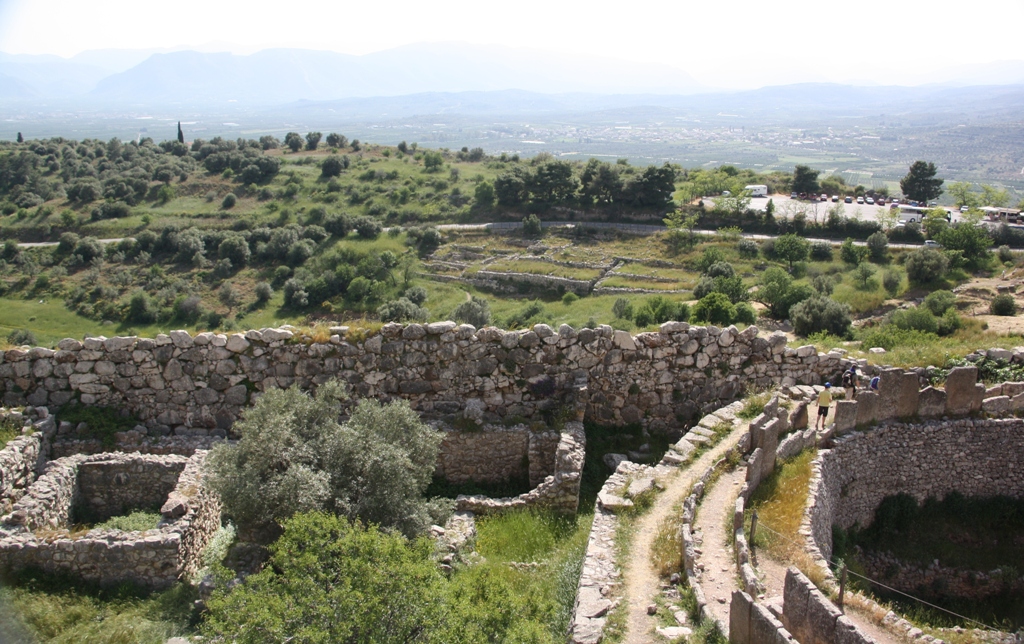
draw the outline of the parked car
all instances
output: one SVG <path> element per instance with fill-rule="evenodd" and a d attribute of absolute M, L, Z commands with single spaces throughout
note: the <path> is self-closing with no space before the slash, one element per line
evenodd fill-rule
<path fill-rule="evenodd" d="M 929 239 L 924 242 L 924 246 L 930 248 L 937 248 L 941 247 L 941 244 L 934 240 Z"/>
<path fill-rule="evenodd" d="M 969 208 L 967 205 L 963 205 L 960 209 L 960 212 L 963 213 L 967 212 Z"/>
<path fill-rule="evenodd" d="M 846 196 L 844 200 L 844 203 L 851 204 L 849 203 L 853 203 L 853 198 L 850 196 Z"/>
<path fill-rule="evenodd" d="M 873 198 L 869 196 L 865 199 L 866 204 L 873 205 L 875 202 Z"/>
<path fill-rule="evenodd" d="M 797 192 L 792 192 L 790 196 L 791 199 L 798 199 L 799 197 L 799 196 Z"/>
<path fill-rule="evenodd" d="M 859 204 L 864 204 L 865 202 L 863 197 L 862 196 L 858 196 L 855 201 Z"/>
<path fill-rule="evenodd" d="M 825 202 L 827 202 L 829 198 L 827 194 L 823 193 L 820 196 L 820 201 Z"/>
<path fill-rule="evenodd" d="M 838 202 L 839 200 L 839 196 L 837 195 L 832 195 L 831 200 L 833 202 Z"/>

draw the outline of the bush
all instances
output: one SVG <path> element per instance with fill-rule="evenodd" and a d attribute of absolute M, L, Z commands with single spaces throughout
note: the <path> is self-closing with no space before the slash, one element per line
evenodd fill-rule
<path fill-rule="evenodd" d="M 436 466 L 441 434 L 424 424 L 404 399 L 384 405 L 373 399 L 362 399 L 343 426 L 338 421 L 345 396 L 344 386 L 338 381 L 329 381 L 319 387 L 314 397 L 296 388 L 267 390 L 233 427 L 242 437 L 235 445 L 220 444 L 210 451 L 207 462 L 212 487 L 220 493 L 226 513 L 242 528 L 267 529 L 298 512 L 324 510 L 399 531 L 409 536 L 423 534 L 432 521 L 440 519 L 440 506 L 429 503 L 422 497 Z"/>
<path fill-rule="evenodd" d="M 732 265 L 724 261 L 718 261 L 708 266 L 705 272 L 707 276 L 712 278 L 721 277 L 732 277 L 735 275 L 735 271 Z"/>
<path fill-rule="evenodd" d="M 776 319 L 788 319 L 792 307 L 799 302 L 811 297 L 813 293 L 811 289 L 803 285 L 794 285 L 793 279 L 784 269 L 774 266 L 767 269 L 762 275 L 758 289 L 753 296 L 756 301 L 766 306 L 770 315 Z"/>
<path fill-rule="evenodd" d="M 347 288 L 346 293 L 347 297 L 354 302 L 360 302 L 368 295 L 372 287 L 372 281 L 363 276 L 358 276 L 351 280 Z"/>
<path fill-rule="evenodd" d="M 883 278 L 883 286 L 890 296 L 890 297 L 894 297 L 898 294 L 902 281 L 902 276 L 897 271 L 889 270 L 884 273 Z"/>
<path fill-rule="evenodd" d="M 883 232 L 879 231 L 874 233 L 867 238 L 867 247 L 871 260 L 875 262 L 882 262 L 886 259 L 888 252 L 888 238 Z"/>
<path fill-rule="evenodd" d="M 999 261 L 1004 263 L 1013 261 L 1013 254 L 1009 246 L 1005 245 L 1001 245 L 998 249 L 998 253 Z"/>
<path fill-rule="evenodd" d="M 937 339 L 934 334 L 913 330 L 900 329 L 892 325 L 885 325 L 880 327 L 874 327 L 861 337 L 862 347 L 867 348 L 879 347 L 891 351 L 898 347 L 918 347 L 934 345 Z"/>
<path fill-rule="evenodd" d="M 74 249 L 74 255 L 78 256 L 83 263 L 88 263 L 97 257 L 102 257 L 103 251 L 102 245 L 95 237 L 84 237 L 78 241 Z"/>
<path fill-rule="evenodd" d="M 805 337 L 815 333 L 824 332 L 841 337 L 849 336 L 852 321 L 849 306 L 842 304 L 822 295 L 815 295 L 793 306 L 790 311 L 790 317 L 796 333 Z"/>
<path fill-rule="evenodd" d="M 272 298 L 273 294 L 273 290 L 270 284 L 266 282 L 262 282 L 257 284 L 254 290 L 254 293 L 256 297 L 256 302 L 260 304 L 264 304 Z"/>
<path fill-rule="evenodd" d="M 25 329 L 13 329 L 7 337 L 8 343 L 15 346 L 20 346 L 27 345 L 34 346 L 38 343 L 36 337 L 32 331 Z"/>
<path fill-rule="evenodd" d="M 427 298 L 428 294 L 425 288 L 421 286 L 417 286 L 409 288 L 405 291 L 404 296 L 407 299 L 418 306 L 423 304 Z"/>
<path fill-rule="evenodd" d="M 929 309 L 925 307 L 909 307 L 911 308 L 897 310 L 892 312 L 889 317 L 889 323 L 897 328 L 905 330 L 915 330 L 930 333 L 936 333 L 938 325 L 935 317 Z"/>
<path fill-rule="evenodd" d="M 713 291 L 698 301 L 693 310 L 693 316 L 695 320 L 724 326 L 731 324 L 735 320 L 737 313 L 736 307 L 725 294 Z"/>
<path fill-rule="evenodd" d="M 810 253 L 811 259 L 815 261 L 833 261 L 833 248 L 830 242 L 819 241 L 812 243 Z"/>
<path fill-rule="evenodd" d="M 175 303 L 174 308 L 175 316 L 180 320 L 190 323 L 195 323 L 201 317 L 204 312 L 201 299 L 197 296 L 193 295 L 179 298 Z"/>
<path fill-rule="evenodd" d="M 456 321 L 472 325 L 478 328 L 487 327 L 491 322 L 491 314 L 487 300 L 473 296 L 470 301 L 464 302 L 454 309 L 452 316 Z"/>
<path fill-rule="evenodd" d="M 736 303 L 744 301 L 748 298 L 747 290 L 743 283 L 741 278 L 737 276 L 727 277 L 721 276 L 712 278 L 706 275 L 700 279 L 693 292 L 694 298 L 701 299 L 711 292 L 717 292 L 722 293 L 728 296 L 731 302 Z"/>
<path fill-rule="evenodd" d="M 570 291 L 565 293 L 562 297 L 561 300 L 564 305 L 570 305 L 579 300 L 579 296 L 574 293 Z"/>
<path fill-rule="evenodd" d="M 956 299 L 955 294 L 948 290 L 937 290 L 926 296 L 923 303 L 934 315 L 939 316 L 943 315 L 947 310 L 954 306 Z"/>
<path fill-rule="evenodd" d="M 207 640 L 255 644 L 268 641 L 345 642 L 396 642 L 443 641 L 451 611 L 442 609 L 447 600 L 444 579 L 434 561 L 430 558 L 431 546 L 428 540 L 412 542 L 374 526 L 368 527 L 325 513 L 306 513 L 286 521 L 281 539 L 271 547 L 271 558 L 266 567 L 229 592 L 219 592 L 212 597 L 202 628 Z"/>
<path fill-rule="evenodd" d="M 946 274 L 949 268 L 949 261 L 943 253 L 931 248 L 922 248 L 907 254 L 904 262 L 904 266 L 911 282 L 917 284 L 925 284 L 942 279 Z"/>
<path fill-rule="evenodd" d="M 742 302 L 736 305 L 736 315 L 735 322 L 743 323 L 750 325 L 755 323 L 757 319 L 757 314 L 753 307 L 747 302 Z"/>
<path fill-rule="evenodd" d="M 232 208 L 236 205 L 237 201 L 237 197 L 232 193 L 228 193 L 223 199 L 221 205 L 223 209 L 228 209 Z"/>
<path fill-rule="evenodd" d="M 382 225 L 374 219 L 367 217 L 359 217 L 354 223 L 354 227 L 359 237 L 366 239 L 375 239 L 379 236 L 383 229 Z"/>
<path fill-rule="evenodd" d="M 543 229 L 541 221 L 535 214 L 531 214 L 522 220 L 523 227 L 523 236 L 530 238 L 536 238 L 542 236 L 543 232 Z"/>
<path fill-rule="evenodd" d="M 225 237 L 220 243 L 218 247 L 218 256 L 223 259 L 229 259 L 233 267 L 243 267 L 249 262 L 251 255 L 251 251 L 248 243 L 245 238 L 237 234 L 233 234 Z"/>
<path fill-rule="evenodd" d="M 145 291 L 137 290 L 130 298 L 128 311 L 126 315 L 125 321 L 136 324 L 150 324 L 156 320 L 157 311 L 155 306 Z"/>
<path fill-rule="evenodd" d="M 404 296 L 396 300 L 393 300 L 381 305 L 377 310 L 377 314 L 382 321 L 387 322 L 426 321 L 428 315 L 428 311 L 412 302 Z"/>
<path fill-rule="evenodd" d="M 1017 308 L 1014 298 L 1008 294 L 1002 294 L 997 296 L 990 302 L 990 314 L 1000 316 L 1015 316 Z"/>
<path fill-rule="evenodd" d="M 685 322 L 689 320 L 690 316 L 689 306 L 682 302 L 675 302 L 662 296 L 653 296 L 643 303 L 641 307 L 633 316 L 643 315 L 642 319 L 650 320 L 644 326 L 652 324 L 660 324 L 669 321 L 678 321 Z"/>
<path fill-rule="evenodd" d="M 283 292 L 284 296 L 284 306 L 291 308 L 303 308 L 309 305 L 309 301 L 308 294 L 304 288 L 303 284 L 299 279 L 292 278 L 287 280 L 284 284 Z"/>
<path fill-rule="evenodd" d="M 632 319 L 634 315 L 633 306 L 629 300 L 625 298 L 617 298 L 613 304 L 612 311 L 614 316 L 619 319 L 630 320 Z"/>
<path fill-rule="evenodd" d="M 709 246 L 704 249 L 702 256 L 696 262 L 696 268 L 702 273 L 707 273 L 711 266 L 720 263 L 726 263 L 725 256 L 721 249 L 715 246 Z"/>
<path fill-rule="evenodd" d="M 853 265 L 859 264 L 862 260 L 866 251 L 862 248 L 855 245 L 852 238 L 847 238 L 841 246 L 840 255 L 843 262 Z"/>
<path fill-rule="evenodd" d="M 69 255 L 75 248 L 79 240 L 79 236 L 72 232 L 63 232 L 60 236 L 56 249 L 56 253 L 61 256 Z"/>
<path fill-rule="evenodd" d="M 938 319 L 937 330 L 938 335 L 943 336 L 947 336 L 952 334 L 963 327 L 963 322 L 955 309 L 950 308 Z"/>
<path fill-rule="evenodd" d="M 741 257 L 750 259 L 757 258 L 759 254 L 759 248 L 756 241 L 749 239 L 741 239 L 737 245 L 737 250 Z"/>
<path fill-rule="evenodd" d="M 864 289 L 872 288 L 877 286 L 877 282 L 873 282 L 872 278 L 875 273 L 875 268 L 867 262 L 863 262 L 858 265 L 854 272 L 854 278 L 861 283 L 860 284 L 859 288 Z"/>
<path fill-rule="evenodd" d="M 826 296 L 829 296 L 833 293 L 835 284 L 832 278 L 827 275 L 818 275 L 813 278 L 812 283 L 812 287 L 816 293 Z"/>

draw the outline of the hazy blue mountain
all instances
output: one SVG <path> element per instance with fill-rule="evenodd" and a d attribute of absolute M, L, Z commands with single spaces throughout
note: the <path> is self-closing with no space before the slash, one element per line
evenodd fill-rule
<path fill-rule="evenodd" d="M 50 55 L 13 55 L 0 53 L 0 74 L 15 79 L 31 89 L 29 97 L 56 98 L 81 95 L 91 90 L 108 73 L 101 68 Z M 0 88 L 0 94 L 8 96 L 8 88 Z"/>
<path fill-rule="evenodd" d="M 0 73 L 0 100 L 25 100 L 37 98 L 39 97 L 38 93 L 28 84 L 23 81 L 8 75 Z"/>
<path fill-rule="evenodd" d="M 242 101 L 269 104 L 305 99 L 319 100 L 366 96 L 390 96 L 428 92 L 455 92 L 518 89 L 536 92 L 587 92 L 620 93 L 653 92 L 684 94 L 700 90 L 699 85 L 686 73 L 668 66 L 639 64 L 591 57 L 554 55 L 541 52 L 500 47 L 444 43 L 412 45 L 361 56 L 299 49 L 267 49 L 248 56 L 186 52 L 154 54 L 135 67 L 103 79 L 92 93 L 92 98 L 140 101 Z"/>

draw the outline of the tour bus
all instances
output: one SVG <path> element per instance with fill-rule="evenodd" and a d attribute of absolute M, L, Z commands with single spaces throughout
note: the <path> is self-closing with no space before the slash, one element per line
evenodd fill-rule
<path fill-rule="evenodd" d="M 986 218 L 991 221 L 1001 221 L 1011 223 L 1018 223 L 1020 216 L 1020 210 L 1007 208 L 983 207 L 981 210 Z"/>
<path fill-rule="evenodd" d="M 926 215 L 932 208 L 921 206 L 914 206 L 903 204 L 893 204 L 890 209 L 898 209 L 899 213 L 899 223 L 922 223 Z M 945 211 L 945 216 L 948 222 L 952 220 L 952 212 L 948 207 Z"/>
<path fill-rule="evenodd" d="M 761 197 L 768 197 L 768 187 L 765 185 L 757 184 L 755 185 L 749 185 L 745 186 L 745 190 L 749 191 L 752 197 L 756 198 Z"/>

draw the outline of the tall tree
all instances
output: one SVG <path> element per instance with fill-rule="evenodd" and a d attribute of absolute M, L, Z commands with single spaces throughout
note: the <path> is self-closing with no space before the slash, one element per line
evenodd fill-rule
<path fill-rule="evenodd" d="M 313 151 L 317 149 L 319 143 L 323 135 L 319 132 L 310 132 L 305 137 L 307 142 L 306 146 L 307 150 Z"/>
<path fill-rule="evenodd" d="M 908 174 L 900 182 L 900 186 L 904 195 L 913 201 L 925 202 L 935 199 L 943 192 L 942 187 L 944 180 L 936 177 L 937 171 L 935 163 L 918 160 L 910 166 Z"/>
<path fill-rule="evenodd" d="M 179 121 L 177 125 L 177 136 L 178 142 L 183 144 L 184 142 L 184 137 L 180 121 Z"/>
<path fill-rule="evenodd" d="M 18 132 L 17 135 L 17 142 L 19 143 L 23 143 L 24 141 L 23 137 L 21 132 Z"/>
<path fill-rule="evenodd" d="M 792 186 L 792 191 L 800 193 L 817 193 L 819 189 L 818 177 L 821 172 L 813 170 L 809 167 L 804 165 L 796 165 L 794 170 Z"/>
<path fill-rule="evenodd" d="M 960 207 L 964 206 L 973 207 L 977 206 L 978 202 L 978 195 L 973 190 L 970 182 L 953 182 L 948 187 L 948 192 L 954 198 L 956 207 Z"/>

